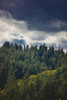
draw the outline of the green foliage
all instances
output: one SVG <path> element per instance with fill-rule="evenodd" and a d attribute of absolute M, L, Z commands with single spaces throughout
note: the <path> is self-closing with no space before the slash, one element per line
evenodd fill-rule
<path fill-rule="evenodd" d="M 31 46 L 30 49 L 28 45 L 23 47 L 22 46 L 15 43 L 16 44 L 10 44 L 9 42 L 5 42 L 3 46 L 0 49 L 0 100 L 34 100 L 67 100 L 67 94 L 66 96 L 67 86 L 67 53 L 64 53 L 63 49 L 54 50 L 54 48 L 53 46 L 48 49 L 47 50 L 47 46 L 44 44 L 37 48 L 37 46 Z"/>

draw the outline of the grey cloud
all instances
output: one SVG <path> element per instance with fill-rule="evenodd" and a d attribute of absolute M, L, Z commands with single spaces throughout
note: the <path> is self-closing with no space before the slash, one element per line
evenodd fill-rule
<path fill-rule="evenodd" d="M 62 31 L 66 31 L 67 29 L 67 0 L 0 0 L 0 9 L 5 10 L 11 13 L 14 18 L 18 20 L 23 20 L 27 22 L 28 24 L 29 31 L 30 30 L 35 30 L 40 31 L 53 32 L 51 31 L 55 32 Z M 56 24 L 58 23 L 55 21 L 57 19 L 59 22 L 60 20 L 60 23 Z M 53 21 L 54 21 L 54 22 L 50 22 Z M 65 24 L 66 21 L 66 26 Z M 51 25 L 53 24 L 54 26 Z M 60 24 L 61 23 L 61 26 Z M 55 26 L 57 27 L 54 27 Z"/>
<path fill-rule="evenodd" d="M 10 42 L 19 44 L 24 45 L 25 43 L 25 41 L 23 39 L 19 40 L 18 39 L 14 39 Z"/>
<path fill-rule="evenodd" d="M 0 16 L 0 43 L 2 46 L 3 41 L 9 41 L 13 42 L 11 41 L 16 42 L 21 44 L 25 43 L 30 45 L 34 44 L 33 45 L 37 44 L 37 45 L 41 44 L 46 43 L 46 45 L 54 45 L 55 47 L 59 47 L 60 43 L 61 44 L 66 46 L 63 46 L 64 49 L 67 48 L 66 44 L 67 44 L 66 42 L 63 43 L 61 42 L 62 40 L 67 41 L 67 31 L 62 31 L 62 30 L 59 32 L 53 32 L 55 33 L 51 32 L 44 31 L 34 30 L 29 30 L 28 25 L 29 24 L 25 21 L 21 20 L 20 21 L 13 18 L 14 17 L 10 17 L 11 15 L 10 13 L 5 11 L 1 11 L 2 16 Z M 58 22 L 59 21 L 55 22 L 57 21 L 52 21 L 54 22 L 50 23 L 51 25 L 49 26 L 54 27 L 55 27 L 55 24 L 59 23 Z M 60 21 L 61 24 L 60 24 L 59 24 L 61 28 L 62 26 L 65 24 L 66 25 L 65 21 L 64 24 L 61 23 L 64 23 L 62 22 Z M 8 15 L 9 18 L 7 19 L 6 15 Z M 54 26 L 50 26 L 53 24 L 51 23 L 54 23 Z"/>
<path fill-rule="evenodd" d="M 28 28 L 31 30 L 35 30 L 33 29 L 41 31 L 45 31 L 49 33 L 54 33 L 62 31 L 67 31 L 67 22 L 65 21 L 63 21 L 55 19 L 53 20 L 52 20 L 46 23 L 36 21 L 36 25 L 33 25 L 33 22 L 32 24 L 28 24 Z M 34 23 L 35 23 L 35 22 L 34 21 Z M 31 26 L 31 27 L 30 28 L 30 26 Z"/>
<path fill-rule="evenodd" d="M 60 45 L 60 47 L 67 49 L 67 40 L 62 39 Z"/>

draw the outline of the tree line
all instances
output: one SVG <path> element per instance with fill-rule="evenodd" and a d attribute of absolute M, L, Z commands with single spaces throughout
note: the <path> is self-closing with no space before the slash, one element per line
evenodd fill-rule
<path fill-rule="evenodd" d="M 66 54 L 63 50 L 63 48 L 59 48 L 58 50 L 55 50 L 53 46 L 52 46 L 48 48 L 47 47 L 45 44 L 41 45 L 40 45 L 39 49 L 37 46 L 33 46 L 29 47 L 28 45 L 26 46 L 22 46 L 15 43 L 15 44 L 7 42 L 5 42 L 1 48 L 0 46 L 0 100 L 19 100 L 20 97 L 20 100 L 54 100 L 67 100 L 66 90 L 67 90 L 67 56 L 67 52 Z"/>

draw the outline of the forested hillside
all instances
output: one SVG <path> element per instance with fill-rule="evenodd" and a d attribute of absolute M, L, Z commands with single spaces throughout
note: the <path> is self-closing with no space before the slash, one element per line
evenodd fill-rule
<path fill-rule="evenodd" d="M 28 44 L 26 47 L 25 44 L 22 48 L 22 46 L 15 43 L 16 44 L 11 43 L 11 45 L 9 42 L 5 42 L 1 48 L 0 46 L 0 100 L 67 100 L 67 53 L 64 52 L 62 47 L 57 50 L 55 50 L 53 46 L 52 46 L 48 48 L 47 47 L 45 44 L 41 45 L 40 45 L 39 49 L 37 46 L 33 46 L 29 47 Z"/>

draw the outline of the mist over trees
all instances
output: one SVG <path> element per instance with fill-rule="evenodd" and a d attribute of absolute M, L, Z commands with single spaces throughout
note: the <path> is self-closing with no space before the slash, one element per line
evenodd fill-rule
<path fill-rule="evenodd" d="M 41 47 L 37 48 L 37 46 L 33 46 L 29 47 L 28 45 L 23 47 L 22 46 L 15 43 L 16 44 L 11 43 L 11 45 L 9 42 L 5 42 L 1 48 L 0 46 L 0 100 L 34 100 L 67 100 L 67 94 L 66 96 L 67 88 L 67 53 L 64 52 L 62 47 L 57 50 L 55 50 L 53 46 L 49 47 L 49 50 L 45 44 L 39 46 Z"/>

